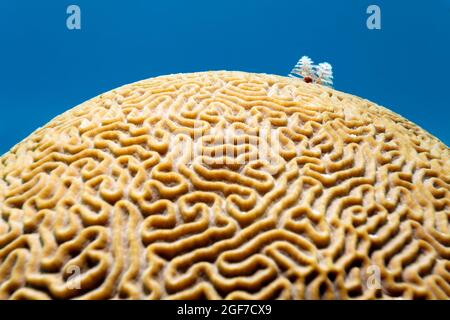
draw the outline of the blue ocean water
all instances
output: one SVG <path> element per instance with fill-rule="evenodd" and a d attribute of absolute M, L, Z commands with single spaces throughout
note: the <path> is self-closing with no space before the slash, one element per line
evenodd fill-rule
<path fill-rule="evenodd" d="M 200 0 L 104 1 L 96 0 L 46 1 L 1 0 L 0 6 L 0 155 L 22 139 L 57 115 L 90 98 L 120 85 L 155 76 L 173 73 L 225 69 L 286 75 L 301 55 L 308 55 L 317 62 L 328 61 L 334 66 L 336 89 L 358 95 L 385 106 L 416 123 L 450 146 L 450 97 L 449 93 L 450 55 L 450 0 L 419 1 L 343 0 L 288 1 L 284 0 L 232 0 L 222 1 Z M 81 30 L 68 30 L 66 26 L 66 9 L 71 3 L 81 7 Z M 371 3 L 381 7 L 381 30 L 369 30 L 366 26 L 366 9 Z"/>

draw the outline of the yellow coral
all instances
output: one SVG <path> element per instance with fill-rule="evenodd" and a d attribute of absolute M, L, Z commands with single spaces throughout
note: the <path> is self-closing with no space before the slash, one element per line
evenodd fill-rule
<path fill-rule="evenodd" d="M 170 298 L 306 299 L 389 298 L 450 298 L 450 252 L 449 207 L 450 159 L 448 147 L 412 123 L 390 111 L 366 100 L 301 80 L 269 75 L 222 71 L 164 76 L 131 84 L 98 96 L 59 116 L 18 144 L 0 159 L 0 298 L 101 298 L 165 299 Z M 230 139 L 221 139 L 223 129 L 236 129 Z M 260 148 L 268 148 L 267 158 L 260 158 Z M 260 135 L 264 128 L 270 131 L 270 135 Z M 273 147 L 273 139 L 279 141 L 278 148 Z M 231 149 L 234 157 L 222 152 Z M 206 152 L 194 153 L 195 147 Z"/>

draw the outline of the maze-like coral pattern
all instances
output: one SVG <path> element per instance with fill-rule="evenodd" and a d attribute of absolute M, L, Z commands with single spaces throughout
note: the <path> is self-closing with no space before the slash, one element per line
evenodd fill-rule
<path fill-rule="evenodd" d="M 446 299 L 450 297 L 450 156 L 448 147 L 412 123 L 384 108 L 362 99 L 327 88 L 284 77 L 223 71 L 163 76 L 127 85 L 94 98 L 59 116 L 17 145 L 0 159 L 0 299 L 175 299 L 180 298 L 237 299 L 326 299 L 431 298 Z M 280 148 L 271 150 L 271 138 L 259 134 L 263 127 L 275 132 Z M 231 140 L 219 139 L 224 128 L 237 130 Z M 267 158 L 253 157 L 263 147 L 270 149 Z M 192 145 L 209 153 L 192 155 Z M 219 152 L 232 149 L 234 158 Z"/>

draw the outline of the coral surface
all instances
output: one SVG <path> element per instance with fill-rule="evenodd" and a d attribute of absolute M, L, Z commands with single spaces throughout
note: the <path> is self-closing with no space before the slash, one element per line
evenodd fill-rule
<path fill-rule="evenodd" d="M 122 299 L 230 298 L 241 299 L 326 299 L 431 298 L 446 299 L 450 297 L 450 149 L 419 127 L 387 109 L 363 99 L 315 84 L 308 84 L 299 79 L 269 75 L 220 71 L 162 76 L 127 85 L 96 97 L 64 113 L 33 133 L 0 158 L 0 299 Z"/>

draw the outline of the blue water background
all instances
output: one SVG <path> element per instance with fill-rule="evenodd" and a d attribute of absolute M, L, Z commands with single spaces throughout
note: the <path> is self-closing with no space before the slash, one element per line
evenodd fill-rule
<path fill-rule="evenodd" d="M 416 1 L 395 0 L 298 1 L 238 0 L 217 1 L 207 0 L 101 1 L 97 0 L 43 1 L 1 0 L 0 6 L 0 154 L 5 152 L 37 128 L 64 111 L 96 95 L 124 84 L 155 76 L 173 73 L 225 69 L 286 75 L 301 55 L 308 55 L 317 62 L 328 61 L 334 66 L 336 89 L 358 95 L 385 106 L 416 123 L 450 146 L 450 0 Z M 82 30 L 71 31 L 66 28 L 66 7 L 71 4 L 79 4 L 82 14 Z M 366 25 L 366 9 L 372 3 L 381 7 L 382 30 L 367 30 Z"/>

